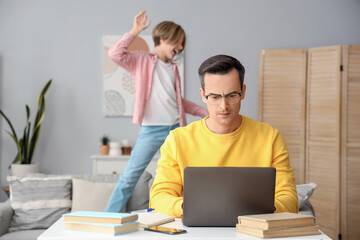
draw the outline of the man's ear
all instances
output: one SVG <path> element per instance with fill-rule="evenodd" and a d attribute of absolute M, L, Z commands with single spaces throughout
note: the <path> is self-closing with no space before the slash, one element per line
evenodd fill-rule
<path fill-rule="evenodd" d="M 246 85 L 244 84 L 242 88 L 242 92 L 241 99 L 242 101 L 245 97 L 246 89 Z"/>
<path fill-rule="evenodd" d="M 204 91 L 203 88 L 201 88 L 199 89 L 202 99 L 202 101 L 205 103 L 207 103 L 206 99 L 204 95 Z"/>

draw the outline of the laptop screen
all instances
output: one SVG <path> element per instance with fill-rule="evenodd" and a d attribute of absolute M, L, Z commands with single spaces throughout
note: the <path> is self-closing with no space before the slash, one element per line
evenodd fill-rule
<path fill-rule="evenodd" d="M 271 213 L 274 211 L 275 180 L 276 174 L 276 169 L 271 167 L 267 168 L 263 167 L 185 167 L 184 172 L 183 224 L 187 226 L 230 226 L 234 227 L 238 221 L 237 217 L 241 215 Z"/>

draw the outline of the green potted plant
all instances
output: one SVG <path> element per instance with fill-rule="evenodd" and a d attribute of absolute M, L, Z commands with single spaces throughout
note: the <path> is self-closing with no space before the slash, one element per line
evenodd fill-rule
<path fill-rule="evenodd" d="M 109 151 L 109 147 L 110 137 L 106 135 L 103 135 L 101 138 L 101 142 L 100 151 L 102 155 L 108 155 Z"/>
<path fill-rule="evenodd" d="M 30 109 L 28 105 L 26 105 L 26 114 L 27 118 L 25 127 L 21 138 L 19 138 L 11 122 L 0 108 L 0 113 L 4 118 L 8 124 L 11 130 L 7 132 L 11 137 L 14 141 L 16 145 L 17 151 L 15 158 L 12 163 L 10 167 L 13 175 L 21 177 L 27 174 L 27 170 L 31 172 L 38 172 L 38 164 L 32 164 L 33 155 L 37 145 L 41 128 L 41 124 L 44 118 L 45 114 L 45 96 L 51 84 L 52 80 L 50 79 L 43 88 L 39 94 L 37 103 L 38 107 L 33 126 L 30 121 Z"/>

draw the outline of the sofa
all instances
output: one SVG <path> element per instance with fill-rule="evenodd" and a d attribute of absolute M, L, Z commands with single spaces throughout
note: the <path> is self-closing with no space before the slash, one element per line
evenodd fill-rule
<path fill-rule="evenodd" d="M 116 174 L 104 174 L 102 175 L 74 175 L 70 176 L 50 175 L 35 175 L 27 177 L 26 181 L 22 181 L 18 179 L 10 179 L 10 183 L 12 194 L 12 203 L 8 200 L 5 202 L 0 203 L 0 240 L 6 240 L 15 239 L 20 240 L 35 239 L 66 212 L 72 211 L 85 210 L 102 211 L 105 207 L 107 202 L 119 176 Z M 123 210 L 127 212 L 147 208 L 149 201 L 149 193 L 153 180 L 152 175 L 145 171 L 139 180 L 130 199 Z M 44 198 L 47 194 L 46 201 L 51 202 L 51 199 L 56 199 L 56 202 L 64 202 L 63 208 L 54 208 L 44 215 L 44 209 L 40 209 L 40 214 L 36 214 L 36 209 L 29 210 L 24 213 L 16 208 L 19 203 L 28 204 L 27 200 L 36 198 L 36 192 L 39 192 L 39 198 Z M 309 200 L 316 187 L 314 183 L 296 185 L 298 194 L 300 213 L 316 216 Z M 34 190 L 34 182 L 39 186 Z M 39 215 L 44 217 L 34 220 Z M 20 192 L 18 197 L 15 192 Z M 43 191 L 38 189 L 43 187 Z M 50 184 L 50 188 L 46 187 Z M 35 202 L 39 202 L 38 198 Z M 27 222 L 26 217 L 29 218 Z"/>
<path fill-rule="evenodd" d="M 55 175 L 33 174 L 21 179 L 17 178 L 8 178 L 9 183 L 11 190 L 12 199 L 0 203 L 0 240 L 34 240 L 66 212 L 84 210 L 103 211 L 119 176 L 118 174 L 80 175 Z M 147 208 L 149 201 L 149 193 L 153 178 L 151 174 L 145 171 L 140 178 L 135 188 L 133 193 L 122 212 L 127 212 Z M 47 209 L 34 207 L 45 200 L 49 204 Z M 20 204 L 24 208 L 28 207 L 33 202 L 33 208 L 25 211 L 16 208 Z M 53 202 L 59 202 L 60 204 L 51 204 Z"/>

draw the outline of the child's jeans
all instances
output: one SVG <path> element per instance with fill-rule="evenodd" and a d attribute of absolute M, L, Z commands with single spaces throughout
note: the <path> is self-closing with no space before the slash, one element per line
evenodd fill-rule
<path fill-rule="evenodd" d="M 137 141 L 135 146 L 131 153 L 131 156 L 129 160 L 125 170 L 120 176 L 110 198 L 105 211 L 108 212 L 120 212 L 126 204 L 132 193 L 138 180 L 157 151 L 158 151 L 168 135 L 170 131 L 180 126 L 178 124 L 171 126 L 142 126 L 139 132 Z"/>

